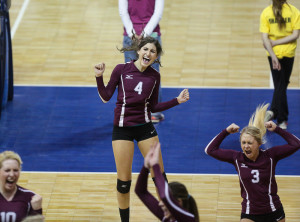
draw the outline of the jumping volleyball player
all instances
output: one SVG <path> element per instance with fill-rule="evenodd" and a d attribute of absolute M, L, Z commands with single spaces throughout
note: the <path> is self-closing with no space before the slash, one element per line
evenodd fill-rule
<path fill-rule="evenodd" d="M 158 59 L 162 52 L 161 46 L 157 40 L 151 37 L 146 37 L 140 41 L 134 41 L 130 47 L 120 49 L 121 52 L 136 50 L 138 56 L 136 61 L 117 65 L 114 69 L 107 85 L 105 86 L 103 80 L 103 74 L 105 70 L 105 63 L 95 64 L 95 73 L 98 91 L 100 97 L 104 103 L 110 100 L 117 86 L 118 92 L 114 118 L 114 125 L 112 139 L 112 143 L 117 171 L 117 196 L 120 215 L 122 222 L 129 221 L 130 192 L 132 173 L 132 164 L 134 152 L 134 140 L 136 140 L 139 148 L 143 156 L 147 154 L 152 144 L 159 141 L 157 133 L 151 121 L 151 113 L 163 111 L 189 100 L 189 93 L 186 88 L 180 93 L 178 97 L 166 102 L 158 103 L 158 99 L 160 80 L 160 73 L 150 66 L 155 62 L 160 63 Z M 162 156 L 160 151 L 159 165 L 163 173 L 164 172 Z"/>

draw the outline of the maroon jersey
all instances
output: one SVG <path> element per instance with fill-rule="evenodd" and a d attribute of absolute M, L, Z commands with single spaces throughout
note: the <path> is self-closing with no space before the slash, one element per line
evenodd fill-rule
<path fill-rule="evenodd" d="M 195 222 L 195 218 L 194 215 L 185 210 L 180 206 L 178 202 L 172 195 L 169 190 L 168 184 L 165 180 L 161 172 L 158 164 L 153 166 L 153 170 L 155 175 L 155 183 L 161 199 L 170 212 L 173 217 L 178 221 L 191 222 Z M 161 208 L 158 204 L 159 204 L 158 200 L 147 190 L 147 184 L 149 171 L 147 168 L 143 167 L 141 171 L 136 184 L 135 191 L 141 200 L 154 215 L 163 221 L 167 221 L 171 222 L 171 220 L 164 218 L 164 214 Z"/>
<path fill-rule="evenodd" d="M 275 132 L 281 136 L 286 140 L 287 144 L 273 147 L 266 150 L 260 150 L 258 157 L 255 162 L 249 159 L 240 151 L 219 149 L 221 143 L 229 134 L 225 129 L 212 140 L 208 145 L 205 150 L 207 154 L 219 160 L 228 162 L 234 165 L 238 173 L 239 179 L 240 181 L 241 195 L 243 199 L 242 204 L 242 212 L 246 214 L 264 214 L 273 212 L 282 206 L 279 196 L 277 194 L 277 184 L 275 178 L 275 168 L 278 161 L 296 152 L 300 147 L 300 141 L 297 137 L 278 127 L 276 127 Z"/>
<path fill-rule="evenodd" d="M 118 86 L 118 93 L 115 111 L 114 125 L 121 127 L 126 126 L 133 126 L 150 122 L 151 120 L 151 113 L 159 112 L 170 108 L 179 104 L 176 98 L 166 102 L 158 103 L 158 97 L 160 81 L 160 74 L 156 70 L 149 66 L 144 72 L 140 72 L 135 65 L 133 61 L 125 64 L 120 64 L 115 67 L 106 88 L 103 81 L 103 77 L 96 77 L 98 91 L 99 95 L 103 102 L 109 101 L 113 95 L 114 91 Z"/>
<path fill-rule="evenodd" d="M 30 202 L 35 193 L 29 190 L 23 188 L 17 185 L 17 189 L 16 193 L 11 201 L 7 201 L 0 193 L 0 222 L 17 222 L 21 221 L 26 217 L 30 215 L 41 214 L 42 214 L 42 209 L 38 210 L 33 210 Z"/>

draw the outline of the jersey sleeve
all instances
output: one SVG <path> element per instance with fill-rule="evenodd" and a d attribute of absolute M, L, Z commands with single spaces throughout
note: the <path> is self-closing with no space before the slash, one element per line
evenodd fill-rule
<path fill-rule="evenodd" d="M 119 6 L 119 13 L 124 26 L 127 34 L 131 39 L 132 36 L 134 32 L 135 35 L 135 30 L 134 30 L 132 22 L 130 18 L 130 16 L 128 12 L 128 0 L 119 0 L 118 4 Z"/>
<path fill-rule="evenodd" d="M 177 98 L 175 98 L 171 100 L 165 102 L 157 103 L 151 106 L 151 110 L 153 113 L 158 112 L 160 112 L 171 108 L 179 104 Z"/>
<path fill-rule="evenodd" d="M 261 13 L 260 18 L 260 32 L 263 33 L 269 33 L 270 31 L 270 27 L 267 19 L 265 15 L 265 11 L 266 9 Z"/>
<path fill-rule="evenodd" d="M 153 92 L 150 98 L 150 109 L 152 113 L 159 112 L 169 109 L 179 104 L 177 98 L 172 98 L 174 99 L 164 102 L 162 102 L 158 103 L 159 90 L 160 80 L 160 76 L 159 74 L 156 78 L 156 83 L 154 87 Z"/>
<path fill-rule="evenodd" d="M 155 177 L 155 184 L 159 193 L 159 195 L 161 199 L 170 212 L 173 217 L 178 221 L 193 222 L 195 222 L 195 218 L 194 215 L 183 209 L 181 207 L 178 202 L 172 195 L 169 190 L 169 188 L 168 184 L 165 180 L 160 170 L 160 166 L 157 164 L 153 166 L 153 169 Z"/>
<path fill-rule="evenodd" d="M 96 77 L 97 87 L 98 93 L 102 101 L 105 103 L 109 101 L 113 95 L 115 90 L 118 85 L 120 80 L 120 76 L 123 69 L 124 64 L 118 64 L 114 69 L 112 73 L 109 81 L 106 87 L 104 84 L 103 77 L 104 76 Z"/>
<path fill-rule="evenodd" d="M 267 150 L 268 153 L 269 151 L 270 156 L 274 158 L 275 160 L 279 160 L 289 156 L 298 150 L 299 150 L 300 146 L 300 140 L 294 135 L 285 130 L 281 129 L 280 127 L 276 127 L 275 131 L 274 132 L 280 135 L 287 143 L 287 144 L 282 145 L 273 147 Z"/>
<path fill-rule="evenodd" d="M 151 212 L 157 217 L 161 220 L 163 219 L 164 215 L 164 214 L 161 208 L 158 204 L 159 203 L 158 201 L 147 189 L 148 178 L 149 170 L 143 166 L 138 177 L 135 189 L 135 192 L 140 199 Z"/>
<path fill-rule="evenodd" d="M 38 210 L 36 210 L 32 209 L 32 205 L 30 208 L 30 210 L 28 214 L 29 215 L 38 215 L 38 214 L 42 215 L 42 208 Z"/>
<path fill-rule="evenodd" d="M 220 146 L 222 142 L 229 134 L 226 130 L 225 128 L 224 130 L 212 139 L 205 149 L 206 154 L 215 158 L 216 159 L 227 162 L 232 163 L 234 163 L 234 155 L 238 153 L 238 152 L 234 150 L 230 150 L 220 149 Z"/>
<path fill-rule="evenodd" d="M 297 30 L 300 29 L 300 11 L 295 7 L 293 7 L 294 12 L 293 13 L 292 22 L 293 30 Z"/>

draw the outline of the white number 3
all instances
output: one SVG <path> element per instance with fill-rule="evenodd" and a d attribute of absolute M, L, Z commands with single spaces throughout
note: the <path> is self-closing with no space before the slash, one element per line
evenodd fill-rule
<path fill-rule="evenodd" d="M 252 183 L 258 183 L 259 181 L 259 171 L 257 170 L 253 170 L 252 169 L 251 174 L 253 174 L 253 178 L 255 179 L 252 179 Z"/>
<path fill-rule="evenodd" d="M 138 92 L 139 96 L 142 92 L 142 88 L 143 82 L 139 82 L 136 86 L 134 90 L 137 92 Z"/>

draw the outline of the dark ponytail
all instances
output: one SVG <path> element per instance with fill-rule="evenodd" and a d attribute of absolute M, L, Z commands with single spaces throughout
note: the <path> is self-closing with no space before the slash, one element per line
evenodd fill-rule
<path fill-rule="evenodd" d="M 181 199 L 182 203 L 182 207 L 189 212 L 195 216 L 195 221 L 199 222 L 200 221 L 199 218 L 198 208 L 195 200 L 188 192 L 184 184 L 177 182 L 172 182 L 168 184 L 170 185 L 169 186 L 174 198 L 179 199 Z"/>
<path fill-rule="evenodd" d="M 284 19 L 282 15 L 282 7 L 284 3 L 287 3 L 286 0 L 273 0 L 273 4 L 272 8 L 275 18 L 276 22 L 278 23 L 279 29 L 282 29 L 286 27 L 286 24 Z"/>
<path fill-rule="evenodd" d="M 195 221 L 199 222 L 200 221 L 199 216 L 198 209 L 195 199 L 194 200 L 193 196 L 189 195 L 188 200 L 189 212 L 191 212 L 195 217 Z"/>

